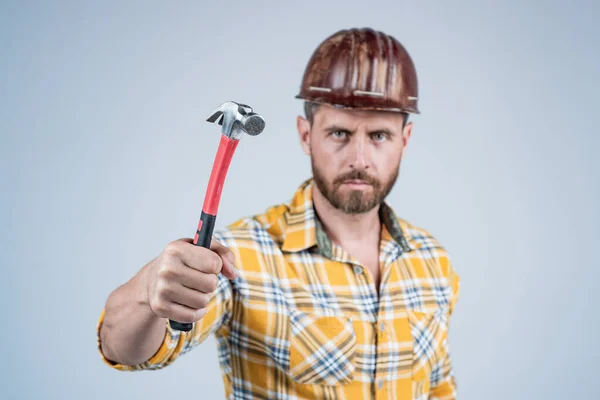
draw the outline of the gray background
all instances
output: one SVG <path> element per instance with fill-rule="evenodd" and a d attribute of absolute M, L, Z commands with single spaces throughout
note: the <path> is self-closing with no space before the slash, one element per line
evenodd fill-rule
<path fill-rule="evenodd" d="M 599 278 L 596 250 L 599 244 L 599 173 L 597 124 L 600 56 L 599 3 L 579 1 L 417 2 L 386 1 L 250 2 L 10 2 L 0 5 L 0 121 L 2 288 L 1 370 L 2 398 L 66 399 L 191 398 L 220 398 L 224 395 L 213 338 L 165 370 L 125 374 L 103 365 L 96 350 L 95 323 L 110 291 L 127 280 L 171 240 L 193 236 L 220 133 L 203 119 L 223 100 L 245 101 L 266 117 L 268 127 L 261 137 L 244 138 L 232 163 L 219 212 L 218 227 L 289 199 L 300 182 L 310 175 L 309 161 L 299 148 L 294 119 L 302 110 L 300 101 L 294 99 L 306 62 L 320 41 L 341 28 L 368 25 L 396 36 L 410 51 L 419 73 L 421 115 L 414 118 L 416 124 L 399 180 L 388 200 L 402 217 L 433 232 L 447 248 L 462 279 L 462 293 L 451 326 L 451 343 L 461 399 L 596 398 L 597 392 L 599 313 L 594 292 Z"/>

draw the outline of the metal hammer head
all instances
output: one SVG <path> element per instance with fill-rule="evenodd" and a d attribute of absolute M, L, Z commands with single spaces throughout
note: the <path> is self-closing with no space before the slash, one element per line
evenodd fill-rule
<path fill-rule="evenodd" d="M 217 122 L 223 126 L 222 133 L 228 137 L 234 139 L 239 140 L 244 132 L 253 136 L 260 134 L 264 130 L 265 124 L 265 120 L 259 115 L 253 112 L 252 108 L 246 105 L 238 103 L 232 101 L 228 101 L 221 104 L 207 119 L 208 122 Z"/>

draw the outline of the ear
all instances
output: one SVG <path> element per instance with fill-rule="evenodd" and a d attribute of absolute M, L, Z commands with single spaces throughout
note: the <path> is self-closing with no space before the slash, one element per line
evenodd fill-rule
<path fill-rule="evenodd" d="M 297 119 L 297 128 L 301 145 L 306 156 L 311 154 L 310 149 L 310 131 L 311 129 L 309 121 L 305 118 L 298 116 Z"/>
<path fill-rule="evenodd" d="M 404 126 L 403 131 L 403 145 L 402 152 L 404 153 L 405 150 L 407 146 L 411 136 L 413 126 L 413 122 L 411 121 Z"/>

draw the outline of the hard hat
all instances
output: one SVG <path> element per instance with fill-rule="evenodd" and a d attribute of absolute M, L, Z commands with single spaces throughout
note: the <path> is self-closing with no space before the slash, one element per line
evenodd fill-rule
<path fill-rule="evenodd" d="M 333 34 L 322 42 L 314 52 L 306 67 L 301 85 L 300 93 L 295 97 L 310 102 L 329 104 L 333 106 L 419 114 L 418 105 L 418 89 L 416 72 L 412 59 L 402 44 L 390 35 L 368 28 L 342 30 Z"/>

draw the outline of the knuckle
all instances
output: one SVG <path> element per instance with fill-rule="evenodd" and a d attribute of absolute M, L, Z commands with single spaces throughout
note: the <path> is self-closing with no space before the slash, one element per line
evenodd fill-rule
<path fill-rule="evenodd" d="M 162 317 L 166 316 L 167 315 L 169 310 L 168 309 L 167 302 L 163 301 L 158 298 L 155 297 L 151 302 L 150 306 L 153 311 L 158 315 Z"/>
<path fill-rule="evenodd" d="M 159 300 L 169 299 L 171 296 L 173 292 L 169 285 L 168 285 L 167 281 L 163 280 L 159 280 L 157 283 L 156 290 L 157 295 Z"/>
<path fill-rule="evenodd" d="M 158 271 L 158 277 L 160 281 L 164 281 L 169 282 L 176 280 L 177 276 L 176 267 L 172 264 L 163 263 L 160 267 Z"/>
<path fill-rule="evenodd" d="M 175 257 L 179 255 L 180 253 L 179 247 L 177 243 L 178 242 L 172 242 L 167 245 L 163 251 L 164 255 Z"/>

